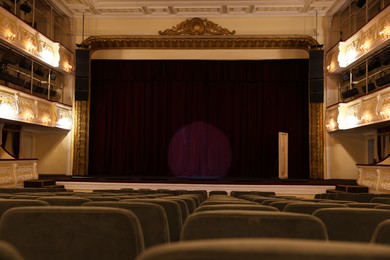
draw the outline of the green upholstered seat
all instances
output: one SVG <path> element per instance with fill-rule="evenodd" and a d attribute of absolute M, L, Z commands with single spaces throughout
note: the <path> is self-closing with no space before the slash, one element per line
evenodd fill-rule
<path fill-rule="evenodd" d="M 296 202 L 287 205 L 284 210 L 285 212 L 298 213 L 313 214 L 314 211 L 321 208 L 347 208 L 347 205 L 339 203 L 327 203 L 317 202 L 319 203 L 313 202 Z"/>
<path fill-rule="evenodd" d="M 326 227 L 327 228 L 329 240 L 351 241 L 360 242 L 369 242 L 378 224 L 386 219 L 390 219 L 390 211 L 388 210 L 365 208 L 326 208 L 316 210 L 313 215 L 322 220 Z"/>
<path fill-rule="evenodd" d="M 47 202 L 52 206 L 80 206 L 85 203 L 91 201 L 90 199 L 76 196 L 48 196 L 46 197 L 40 197 L 36 199 L 38 200 Z"/>
<path fill-rule="evenodd" d="M 121 201 L 126 202 L 141 202 L 154 203 L 163 207 L 167 215 L 170 238 L 171 241 L 178 241 L 180 237 L 180 234 L 183 224 L 180 207 L 178 203 L 174 201 L 158 198 L 160 199 L 126 199 Z"/>
<path fill-rule="evenodd" d="M 324 224 L 318 218 L 305 214 L 300 214 L 279 212 L 265 211 L 241 210 L 220 210 L 216 211 L 206 211 L 194 213 L 188 217 L 184 224 L 180 240 L 211 239 L 223 238 L 264 237 L 314 239 L 327 240 L 327 233 Z"/>
<path fill-rule="evenodd" d="M 82 205 L 85 206 L 99 206 L 120 208 L 129 210 L 133 212 L 137 217 L 140 223 L 143 233 L 145 248 L 164 243 L 169 243 L 170 241 L 168 224 L 168 220 L 164 208 L 158 204 L 142 202 L 134 202 L 130 201 L 122 202 L 108 202 L 94 201 L 92 202 L 88 202 Z"/>
<path fill-rule="evenodd" d="M 198 207 L 195 211 L 196 212 L 208 211 L 213 210 L 251 210 L 270 211 L 278 211 L 278 209 L 274 207 L 261 205 L 257 204 L 218 204 L 214 205 L 206 205 Z"/>
<path fill-rule="evenodd" d="M 134 259 L 144 248 L 142 232 L 139 222 L 136 216 L 128 210 L 116 208 L 100 207 L 49 206 L 47 207 L 22 207 L 10 209 L 4 213 L 0 221 L 0 239 L 14 245 L 24 258 L 31 260 L 37 259 L 41 260 L 66 259 Z"/>
<path fill-rule="evenodd" d="M 203 240 L 183 241 L 176 243 L 158 246 L 145 251 L 139 256 L 138 260 L 192 260 L 197 259 L 220 260 L 257 260 L 261 259 L 278 260 L 302 260 L 306 259 L 325 260 L 381 260 L 390 259 L 390 248 L 388 246 L 346 242 L 327 242 L 312 240 L 272 239 L 248 239 L 242 238 L 240 239 L 225 239 Z"/>

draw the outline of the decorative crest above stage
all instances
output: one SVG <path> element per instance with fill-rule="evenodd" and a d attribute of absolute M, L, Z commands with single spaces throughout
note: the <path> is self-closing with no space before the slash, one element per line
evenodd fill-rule
<path fill-rule="evenodd" d="M 230 31 L 225 28 L 223 28 L 217 24 L 206 19 L 196 18 L 191 18 L 177 25 L 172 27 L 172 29 L 167 29 L 163 31 L 159 31 L 160 36 L 161 35 L 175 36 L 180 35 L 234 35 L 236 31 Z"/>

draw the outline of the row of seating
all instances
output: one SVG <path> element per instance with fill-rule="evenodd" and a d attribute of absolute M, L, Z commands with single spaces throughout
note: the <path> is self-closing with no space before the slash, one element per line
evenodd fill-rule
<path fill-rule="evenodd" d="M 142 257 L 157 246 L 198 243 L 205 240 L 221 240 L 250 239 L 255 244 L 267 243 L 268 239 L 283 240 L 309 240 L 314 243 L 327 240 L 333 243 L 350 242 L 364 242 L 366 246 L 371 241 L 376 247 L 380 243 L 390 243 L 390 210 L 384 209 L 348 207 L 352 204 L 365 204 L 351 201 L 320 199 L 306 199 L 290 196 L 277 196 L 273 193 L 249 192 L 237 192 L 233 196 L 221 191 L 209 192 L 202 191 L 136 190 L 102 190 L 89 193 L 69 192 L 29 192 L 14 194 L 0 194 L 0 239 L 11 244 L 28 259 L 69 258 L 90 258 L 105 259 Z M 130 241 L 137 242 L 130 246 L 131 250 L 119 250 L 114 246 L 122 246 Z M 298 207 L 311 209 L 304 212 L 296 211 Z M 100 247 L 95 253 L 88 252 L 95 247 Z M 122 241 L 117 245 L 112 245 L 118 238 Z M 132 235 L 122 235 L 123 230 Z M 67 238 L 74 238 L 72 242 L 67 242 Z M 120 220 L 112 220 L 113 215 Z M 345 219 L 340 218 L 339 215 L 345 215 Z M 73 242 L 78 244 L 72 249 Z M 84 243 L 80 240 L 91 240 Z M 44 250 L 48 246 L 52 250 Z M 131 213 L 124 216 L 123 212 Z M 112 249 L 118 253 L 112 254 Z"/>

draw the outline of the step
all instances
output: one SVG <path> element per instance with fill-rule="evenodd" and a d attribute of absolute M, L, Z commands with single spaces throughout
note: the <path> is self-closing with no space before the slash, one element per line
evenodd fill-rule
<path fill-rule="evenodd" d="M 336 185 L 336 190 L 339 191 L 343 192 L 358 193 L 368 193 L 369 191 L 368 187 L 357 185 Z"/>
<path fill-rule="evenodd" d="M 28 180 L 24 181 L 24 187 L 27 188 L 39 188 L 49 186 L 56 185 L 56 182 L 53 180 L 42 180 L 36 179 L 34 180 Z"/>

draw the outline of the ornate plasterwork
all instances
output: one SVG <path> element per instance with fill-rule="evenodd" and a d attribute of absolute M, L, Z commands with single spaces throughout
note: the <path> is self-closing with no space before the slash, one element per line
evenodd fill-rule
<path fill-rule="evenodd" d="M 161 35 L 175 36 L 180 35 L 235 35 L 235 30 L 231 31 L 216 24 L 206 19 L 196 18 L 192 18 L 185 21 L 175 26 L 170 29 L 167 29 L 163 31 L 159 31 L 160 36 Z"/>
<path fill-rule="evenodd" d="M 0 185 L 10 185 L 15 184 L 22 181 L 32 179 L 38 179 L 37 164 L 37 160 L 0 160 Z"/>
<path fill-rule="evenodd" d="M 314 179 L 324 179 L 324 141 L 323 118 L 323 103 L 311 103 L 309 106 L 309 149 L 310 171 L 310 177 Z"/>
<path fill-rule="evenodd" d="M 89 106 L 87 101 L 75 101 L 74 109 L 75 109 L 74 115 L 75 113 L 74 141 L 73 172 L 74 175 L 88 175 L 88 159 L 89 153 L 88 155 L 89 137 Z"/>
<path fill-rule="evenodd" d="M 390 88 L 385 88 L 347 103 L 339 103 L 326 109 L 325 123 L 327 132 L 330 132 L 338 130 L 352 129 L 361 126 L 383 122 L 390 120 Z M 335 119 L 336 112 L 337 110 L 337 119 Z"/>
<path fill-rule="evenodd" d="M 60 128 L 70 130 L 72 126 L 73 117 L 72 113 L 73 109 L 69 106 L 55 102 L 48 101 L 26 93 L 17 91 L 0 85 L 0 118 L 41 125 Z"/>
<path fill-rule="evenodd" d="M 313 46 L 318 45 L 318 42 L 310 36 L 263 36 L 220 36 L 199 35 L 195 36 L 171 36 L 167 37 L 159 36 L 92 36 L 83 41 L 82 45 L 90 46 L 91 51 L 106 49 L 302 49 L 308 51 Z"/>
<path fill-rule="evenodd" d="M 358 180 L 357 178 L 357 183 L 360 185 L 369 187 L 373 192 L 390 192 L 390 165 L 377 165 L 358 165 L 359 173 Z"/>

